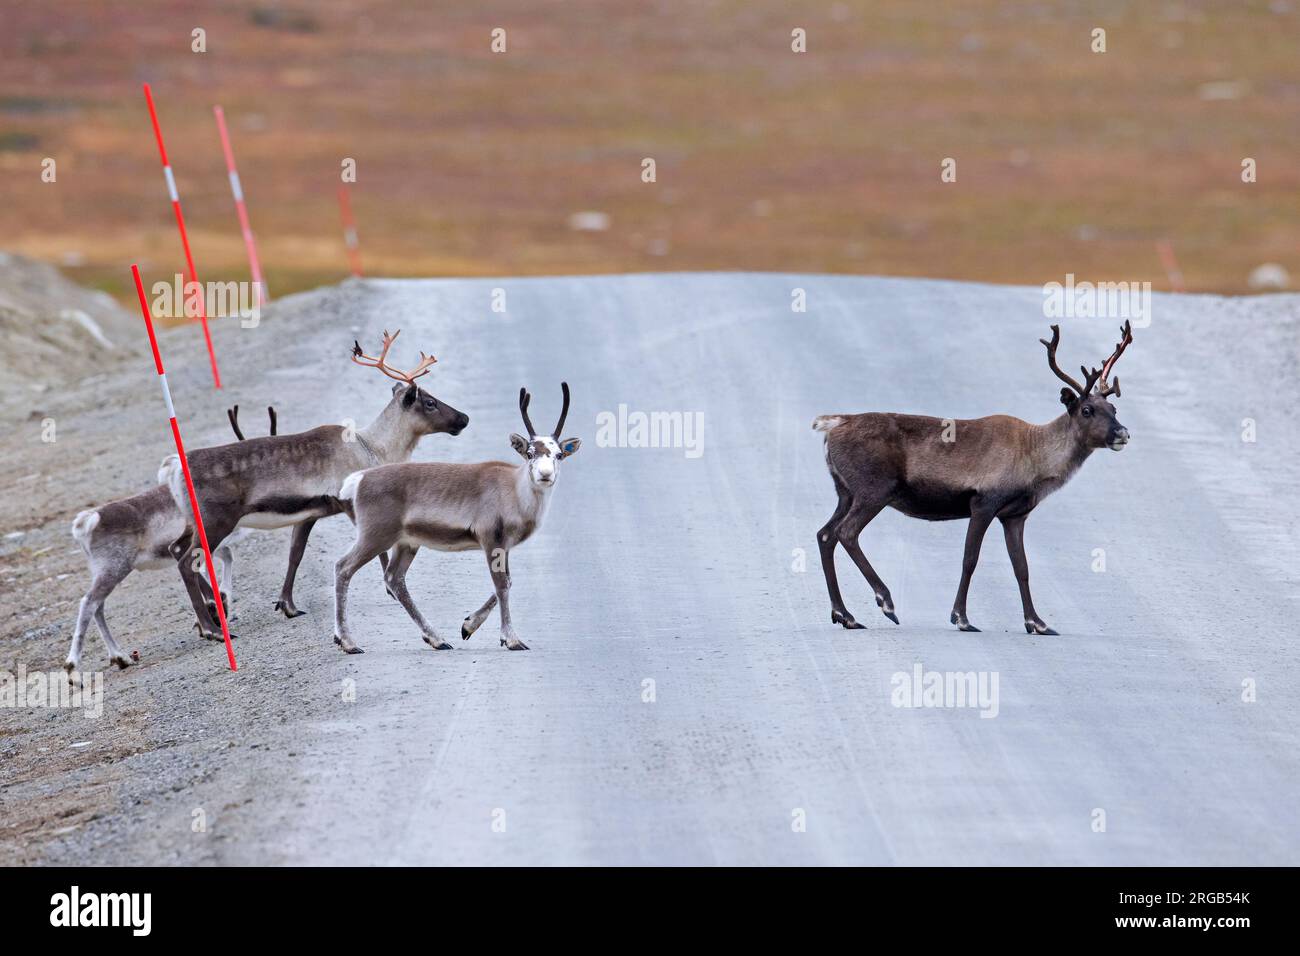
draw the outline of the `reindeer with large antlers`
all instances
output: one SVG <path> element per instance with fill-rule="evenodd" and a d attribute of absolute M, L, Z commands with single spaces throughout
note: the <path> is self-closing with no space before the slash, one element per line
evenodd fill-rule
<path fill-rule="evenodd" d="M 1130 432 L 1119 423 L 1109 397 L 1120 395 L 1119 380 L 1109 378 L 1118 359 L 1132 341 L 1131 324 L 1124 323 L 1120 341 L 1100 369 L 1083 369 L 1083 385 L 1061 370 L 1055 357 L 1060 338 L 1059 326 L 1052 325 L 1052 341 L 1040 340 L 1047 349 L 1049 367 L 1068 387 L 1060 389 L 1066 412 L 1046 425 L 1034 425 L 1006 415 L 955 421 L 923 416 L 888 413 L 825 415 L 814 420 L 813 429 L 825 433 L 826 461 L 840 500 L 831 518 L 818 534 L 821 561 L 832 606 L 831 621 L 851 630 L 862 627 L 846 609 L 838 585 L 834 559 L 835 545 L 842 545 L 874 591 L 877 604 L 888 619 L 898 624 L 890 592 L 862 551 L 858 539 L 865 526 L 886 506 L 923 520 L 969 519 L 961 578 L 950 619 L 962 631 L 978 631 L 967 618 L 967 594 L 985 532 L 995 518 L 1000 520 L 1021 596 L 1026 631 L 1031 634 L 1056 635 L 1038 616 L 1032 601 L 1023 538 L 1024 523 L 1030 512 L 1049 494 L 1065 484 L 1094 450 L 1105 447 L 1119 452 L 1127 445 Z"/>
<path fill-rule="evenodd" d="M 419 387 L 414 381 L 426 374 L 437 359 L 421 352 L 420 362 L 408 372 L 389 366 L 386 356 L 400 332 L 385 334 L 379 356 L 366 355 L 355 342 L 351 360 L 396 380 L 387 406 L 370 425 L 354 432 L 337 425 L 322 426 L 308 431 L 197 450 L 189 453 L 189 465 L 208 539 L 215 547 L 238 528 L 274 528 L 295 525 L 287 576 L 277 605 L 289 618 L 300 614 L 292 600 L 292 584 L 314 522 L 343 510 L 337 497 L 345 478 L 357 470 L 408 460 L 422 437 L 436 433 L 458 434 L 468 425 L 468 417 Z M 204 637 L 220 638 L 220 631 L 202 596 L 197 574 L 189 557 L 194 522 L 179 460 L 174 454 L 165 459 L 158 475 L 187 519 L 186 531 L 171 546 Z"/>
<path fill-rule="evenodd" d="M 486 558 L 494 590 L 486 602 L 462 622 L 461 637 L 468 640 L 499 603 L 501 624 L 501 644 L 511 650 L 528 650 L 513 629 L 509 606 L 510 550 L 527 540 L 539 528 L 558 477 L 559 462 L 578 451 L 579 438 L 560 439 L 571 399 L 567 383 L 562 383 L 563 407 L 552 435 L 537 435 L 528 413 L 530 397 L 525 389 L 520 389 L 519 408 L 529 436 L 510 435 L 511 445 L 524 461 L 520 464 L 492 461 L 471 464 L 411 463 L 388 465 L 349 475 L 339 495 L 357 527 L 355 545 L 336 563 L 335 642 L 348 654 L 363 653 L 350 636 L 345 616 L 349 581 L 362 566 L 388 552 L 384 576 L 386 586 L 418 626 L 425 642 L 437 650 L 452 649 L 421 616 L 405 585 L 406 574 L 420 547 L 444 551 L 480 550 Z"/>

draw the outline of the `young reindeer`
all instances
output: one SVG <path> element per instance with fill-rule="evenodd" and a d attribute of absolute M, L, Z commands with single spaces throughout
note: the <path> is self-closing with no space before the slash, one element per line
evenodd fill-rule
<path fill-rule="evenodd" d="M 406 573 L 421 546 L 443 551 L 481 550 L 487 560 L 494 591 L 481 608 L 462 621 L 461 637 L 468 640 L 499 603 L 501 623 L 501 644 L 511 650 L 528 650 L 512 627 L 508 598 L 510 586 L 509 551 L 526 540 L 539 528 L 558 477 L 559 462 L 577 452 L 580 439 L 560 439 L 571 399 L 567 383 L 562 383 L 563 407 L 552 436 L 537 435 L 528 414 L 529 393 L 520 389 L 520 410 L 529 438 L 511 434 L 511 445 L 524 460 L 522 464 L 493 461 L 469 464 L 415 463 L 389 465 L 349 475 L 339 493 L 358 530 L 353 548 L 336 563 L 335 643 L 350 655 L 364 652 L 352 641 L 345 617 L 349 583 L 356 571 L 391 548 L 385 571 L 385 584 L 422 632 L 424 641 L 437 650 L 450 650 L 451 645 L 439 637 L 414 604 L 405 583 Z"/>
<path fill-rule="evenodd" d="M 71 534 L 87 556 L 93 582 L 80 603 L 74 634 L 65 666 L 70 678 L 78 671 L 85 634 L 93 617 L 109 652 L 111 663 L 123 669 L 130 664 L 108 630 L 103 608 L 107 596 L 134 570 L 155 569 L 173 565 L 170 546 L 185 530 L 185 519 L 177 508 L 167 487 L 159 485 L 149 491 L 79 513 L 72 523 Z M 244 531 L 228 537 L 214 553 L 214 559 L 220 566 L 220 588 L 223 602 L 229 608 L 233 586 L 233 556 L 230 549 L 249 532 Z M 244 436 L 237 422 L 238 405 L 226 412 L 237 438 L 243 442 Z M 277 423 L 274 408 L 268 407 L 271 435 L 276 435 Z M 202 577 L 205 600 L 210 600 L 210 583 Z"/>
<path fill-rule="evenodd" d="M 419 364 L 408 373 L 387 365 L 386 356 L 399 333 L 384 333 L 382 350 L 377 357 L 368 356 L 354 343 L 352 361 L 397 380 L 387 406 L 369 426 L 356 431 L 350 440 L 343 426 L 329 425 L 294 434 L 256 439 L 189 452 L 190 470 L 209 542 L 217 547 L 238 528 L 268 529 L 296 525 L 288 572 L 280 605 L 288 616 L 295 616 L 290 589 L 312 522 L 343 510 L 337 497 L 345 478 L 356 471 L 382 464 L 408 461 L 421 438 L 434 433 L 457 435 L 468 425 L 468 417 L 420 388 L 414 381 L 428 373 L 436 358 L 422 354 Z M 220 629 L 202 598 L 198 575 L 189 559 L 194 520 L 178 457 L 165 458 L 159 475 L 187 520 L 185 531 L 170 546 L 205 638 L 220 639 Z"/>
<path fill-rule="evenodd" d="M 1065 484 L 1094 450 L 1104 447 L 1120 452 L 1129 440 L 1129 431 L 1119 423 L 1109 397 L 1120 395 L 1119 379 L 1108 381 L 1116 362 L 1133 339 L 1129 322 L 1121 328 L 1121 340 L 1100 370 L 1082 368 L 1084 385 L 1062 371 L 1056 360 L 1060 326 L 1052 325 L 1052 341 L 1040 340 L 1047 348 L 1049 368 L 1068 386 L 1059 395 L 1067 411 L 1049 424 L 1035 425 L 1004 415 L 955 422 L 955 435 L 945 440 L 945 421 L 934 417 L 887 413 L 828 415 L 815 418 L 812 428 L 825 434 L 826 461 L 840 500 L 831 518 L 818 534 L 821 561 L 832 606 L 831 621 L 849 629 L 863 628 L 846 609 L 839 589 L 834 562 L 835 545 L 842 545 L 872 587 L 879 607 L 888 619 L 899 624 L 888 588 L 870 564 L 857 541 L 864 527 L 886 506 L 927 521 L 969 518 L 961 578 L 950 620 L 962 631 L 979 631 L 967 619 L 967 594 L 985 533 L 994 518 L 1000 519 L 1021 596 L 1026 631 L 1031 634 L 1056 635 L 1035 612 L 1030 592 L 1022 529 L 1028 514 L 1049 494 Z"/>

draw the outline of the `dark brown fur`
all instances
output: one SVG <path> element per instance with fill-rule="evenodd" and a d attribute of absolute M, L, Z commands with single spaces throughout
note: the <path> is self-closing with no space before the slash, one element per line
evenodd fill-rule
<path fill-rule="evenodd" d="M 1129 438 L 1106 395 L 1119 393 L 1105 378 L 1132 335 L 1126 326 L 1125 339 L 1100 371 L 1088 374 L 1086 392 L 1062 389 L 1066 413 L 1041 427 L 1004 414 L 966 421 L 893 413 L 869 413 L 819 416 L 812 427 L 826 433 L 826 460 L 839 500 L 834 513 L 818 534 L 819 551 L 832 607 L 832 621 L 850 629 L 862 627 L 846 609 L 839 589 L 834 560 L 835 546 L 841 544 L 874 590 L 877 603 L 886 616 L 898 624 L 889 590 L 863 553 L 858 540 L 864 527 L 886 506 L 922 520 L 969 519 L 961 579 L 950 620 L 963 630 L 975 631 L 966 616 L 967 593 L 985 531 L 995 518 L 1002 522 L 1007 546 L 1020 589 L 1026 629 L 1029 633 L 1055 634 L 1035 612 L 1028 584 L 1028 568 L 1023 545 L 1024 519 L 1046 496 L 1067 482 L 1091 453 L 1100 447 L 1122 448 Z M 1054 328 L 1053 342 L 1047 344 L 1055 372 L 1054 352 L 1060 333 Z"/>

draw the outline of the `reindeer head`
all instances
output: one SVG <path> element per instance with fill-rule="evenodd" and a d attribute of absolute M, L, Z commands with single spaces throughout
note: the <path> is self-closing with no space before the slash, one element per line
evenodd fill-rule
<path fill-rule="evenodd" d="M 1065 406 L 1078 440 L 1088 448 L 1107 447 L 1115 451 L 1123 450 L 1129 439 L 1129 431 L 1117 421 L 1115 408 L 1108 398 L 1112 395 L 1120 397 L 1120 384 L 1117 377 L 1111 383 L 1110 374 L 1119 357 L 1132 341 L 1131 323 L 1126 321 L 1121 330 L 1121 340 L 1100 370 L 1081 367 L 1085 380 L 1083 385 L 1061 370 L 1056 360 L 1056 352 L 1060 337 L 1059 325 L 1052 325 L 1052 341 L 1040 340 L 1047 348 L 1049 368 L 1070 387 L 1061 389 L 1060 400 Z"/>
<path fill-rule="evenodd" d="M 570 394 L 567 383 L 562 383 L 563 400 L 562 411 L 552 436 L 537 435 L 527 412 L 531 397 L 525 388 L 520 389 L 519 404 L 522 417 L 528 433 L 527 439 L 518 434 L 511 434 L 511 445 L 527 461 L 530 483 L 544 489 L 553 486 L 558 479 L 559 462 L 577 452 L 581 442 L 578 438 L 559 439 L 569 410 Z"/>
<path fill-rule="evenodd" d="M 416 435 L 443 433 L 458 435 L 469 423 L 468 417 L 416 385 L 414 380 L 428 373 L 437 358 L 420 353 L 421 362 L 413 369 L 405 373 L 386 364 L 387 353 L 400 333 L 400 329 L 391 335 L 384 331 L 382 352 L 376 357 L 366 355 L 355 340 L 351 361 L 362 366 L 376 368 L 388 377 L 398 380 L 392 389 L 393 403 L 399 403 L 404 416 L 409 416 L 412 429 Z"/>

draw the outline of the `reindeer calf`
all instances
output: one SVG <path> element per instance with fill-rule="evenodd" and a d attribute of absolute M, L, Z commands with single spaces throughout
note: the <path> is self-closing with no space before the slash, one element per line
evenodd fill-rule
<path fill-rule="evenodd" d="M 346 603 L 350 579 L 363 565 L 389 551 L 384 577 L 389 593 L 399 601 L 423 634 L 424 641 L 437 650 L 451 650 L 422 616 L 407 590 L 405 576 L 420 547 L 445 551 L 481 550 L 486 557 L 494 590 L 486 603 L 462 622 L 461 637 L 467 640 L 499 603 L 501 622 L 501 644 L 511 650 L 528 650 L 513 629 L 508 600 L 510 586 L 509 551 L 529 538 L 540 525 L 557 478 L 559 462 L 577 452 L 581 442 L 577 438 L 559 439 L 569 407 L 569 387 L 563 382 L 563 408 L 552 436 L 537 436 L 527 412 L 530 395 L 520 388 L 520 409 L 529 436 L 511 435 L 511 444 L 524 461 L 520 464 L 493 461 L 471 464 L 431 463 L 390 464 L 350 474 L 344 482 L 339 497 L 358 530 L 354 546 L 336 564 L 335 643 L 349 654 L 363 653 L 351 638 L 346 620 Z"/>
<path fill-rule="evenodd" d="M 176 566 L 170 547 L 185 530 L 186 522 L 167 487 L 162 484 L 146 492 L 79 513 L 72 523 L 71 534 L 87 556 L 93 582 L 81 602 L 71 645 L 65 666 L 70 678 L 78 670 L 85 634 L 93 616 L 109 652 L 111 663 L 125 669 L 130 663 L 111 635 L 104 616 L 103 605 L 109 594 L 134 570 L 149 570 Z M 243 530 L 239 535 L 228 537 L 214 552 L 214 559 L 220 566 L 220 587 L 224 604 L 229 608 L 233 582 L 233 558 L 230 548 L 249 533 Z M 240 442 L 245 439 L 237 421 L 238 405 L 227 411 L 232 428 Z M 268 408 L 271 435 L 276 435 L 277 423 L 274 408 Z M 211 584 L 204 578 L 203 583 L 210 590 Z"/>

